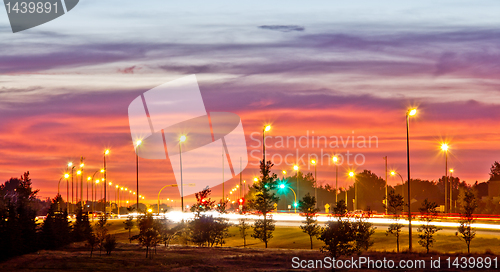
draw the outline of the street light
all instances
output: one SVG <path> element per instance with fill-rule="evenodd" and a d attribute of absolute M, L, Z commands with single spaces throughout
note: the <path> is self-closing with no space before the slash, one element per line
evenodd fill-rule
<path fill-rule="evenodd" d="M 288 188 L 293 192 L 294 196 L 294 208 L 296 214 L 297 208 L 297 195 L 293 189 L 289 186 L 287 186 L 284 184 L 280 184 L 279 187 L 281 189 Z"/>
<path fill-rule="evenodd" d="M 184 211 L 184 206 L 183 197 L 184 199 L 183 190 L 183 182 L 182 165 L 182 149 L 181 147 L 183 142 L 185 142 L 187 137 L 185 135 L 181 135 L 179 139 L 179 145 L 180 167 L 181 185 L 181 208 L 183 213 Z"/>
<path fill-rule="evenodd" d="M 411 196 L 410 191 L 411 193 L 410 186 L 410 153 L 409 148 L 410 150 L 409 137 L 409 124 L 410 116 L 415 116 L 417 112 L 417 108 L 414 108 L 407 111 L 406 116 L 407 147 L 407 161 L 408 187 L 408 216 L 409 238 L 409 250 L 411 253 L 412 249 L 412 235 L 411 214 Z"/>
<path fill-rule="evenodd" d="M 139 170 L 138 149 L 141 144 L 142 144 L 142 140 L 137 140 L 135 144 L 136 158 L 136 189 L 138 193 L 139 191 Z M 136 205 L 137 211 L 139 214 L 139 197 L 137 194 L 136 201 L 137 202 Z"/>
<path fill-rule="evenodd" d="M 300 199 L 300 193 L 299 180 L 298 175 L 299 169 L 298 165 L 294 165 L 293 168 L 296 172 L 296 176 L 297 190 L 297 196 L 298 194 Z"/>
<path fill-rule="evenodd" d="M 266 164 L 265 157 L 265 132 L 270 131 L 271 127 L 270 125 L 267 125 L 263 127 L 263 161 L 264 165 Z"/>
<path fill-rule="evenodd" d="M 450 174 L 450 180 L 449 184 L 450 190 L 449 196 L 450 200 L 449 209 L 451 214 L 453 207 L 452 199 L 453 191 L 453 174 L 454 170 L 452 169 L 449 170 Z"/>
<path fill-rule="evenodd" d="M 316 160 L 312 159 L 314 160 L 311 160 L 311 162 L 314 166 L 315 174 L 314 178 L 315 180 L 315 188 L 314 186 L 315 192 L 315 198 L 316 199 L 315 206 L 316 210 L 317 208 L 318 199 L 317 192 L 317 185 L 318 187 L 317 178 L 317 164 Z"/>
<path fill-rule="evenodd" d="M 395 176 L 396 174 L 401 178 L 402 194 L 404 200 L 404 181 L 402 176 L 399 172 L 393 171 L 390 172 L 391 176 Z M 387 203 L 386 204 L 387 206 Z"/>
<path fill-rule="evenodd" d="M 349 175 L 351 178 L 354 184 L 355 194 L 354 205 L 354 209 L 352 210 L 356 211 L 357 209 L 358 198 L 357 187 L 357 183 L 355 179 L 354 178 L 355 174 L 352 170 L 351 172 L 350 170 Z"/>
<path fill-rule="evenodd" d="M 72 186 L 71 193 L 72 191 L 71 203 L 73 203 L 74 199 L 74 169 L 75 167 L 71 161 L 69 164 L 68 162 L 68 167 L 71 167 L 71 174 L 72 182 Z M 71 206 L 69 206 L 69 210 L 71 210 Z M 68 203 L 69 201 L 69 194 L 68 196 Z M 68 186 L 68 190 L 69 192 L 69 188 Z"/>
<path fill-rule="evenodd" d="M 447 200 L 448 200 L 447 183 L 448 185 L 448 153 L 449 145 L 446 143 L 442 143 L 441 145 L 441 149 L 445 154 L 445 177 L 443 181 L 444 187 L 445 197 L 444 204 L 445 208 L 445 212 L 449 212 Z"/>
<path fill-rule="evenodd" d="M 80 177 L 80 200 L 83 207 L 83 179 L 84 165 L 84 159 L 85 159 L 82 155 L 80 162 L 80 172 L 81 176 Z M 77 193 L 77 197 L 78 199 L 78 195 Z M 78 184 L 77 187 L 78 189 Z"/>
<path fill-rule="evenodd" d="M 337 204 L 338 200 L 338 158 L 337 156 L 333 156 L 332 160 L 336 167 L 336 172 L 335 189 L 335 201 Z M 347 204 L 347 199 L 346 202 Z"/>
<path fill-rule="evenodd" d="M 108 149 L 104 151 L 104 157 L 103 155 L 104 163 L 104 180 L 107 180 L 106 156 L 109 155 L 110 151 L 109 149 Z M 106 210 L 107 208 L 107 194 L 106 196 L 107 190 L 107 184 L 105 183 L 103 184 L 104 188 L 104 214 L 106 218 L 107 216 Z"/>
<path fill-rule="evenodd" d="M 81 177 L 83 179 L 82 171 L 80 170 L 77 171 L 76 191 L 76 203 L 78 203 L 78 186 L 79 188 L 78 183 L 78 177 Z"/>

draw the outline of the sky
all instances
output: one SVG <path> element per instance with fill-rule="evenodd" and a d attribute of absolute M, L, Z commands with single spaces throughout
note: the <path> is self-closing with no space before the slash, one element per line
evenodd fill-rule
<path fill-rule="evenodd" d="M 5 11 L 0 12 L 0 181 L 16 177 L 29 170 L 35 187 L 40 189 L 40 197 L 53 197 L 57 192 L 57 185 L 69 161 L 78 162 L 81 156 L 85 157 L 85 177 L 102 167 L 103 151 L 108 148 L 108 181 L 128 187 L 135 186 L 135 155 L 129 128 L 127 109 L 132 100 L 154 87 L 187 75 L 196 74 L 207 111 L 236 112 L 241 118 L 248 146 L 249 164 L 243 172 L 243 179 L 250 180 L 259 174 L 256 165 L 261 154 L 260 133 L 264 124 L 273 125 L 266 142 L 268 158 L 273 158 L 277 174 L 284 170 L 293 174 L 292 164 L 298 163 L 302 172 L 314 172 L 307 158 L 311 155 L 351 153 L 364 163 L 339 166 L 340 186 L 350 185 L 346 171 L 368 169 L 380 176 L 385 176 L 384 156 L 388 157 L 388 166 L 406 176 L 406 136 L 405 115 L 408 108 L 417 106 L 418 114 L 410 120 L 411 160 L 411 178 L 436 180 L 445 174 L 445 156 L 439 149 L 441 141 L 449 142 L 448 164 L 456 176 L 471 183 L 488 179 L 489 167 L 498 157 L 500 142 L 498 123 L 500 115 L 500 32 L 499 3 L 495 1 L 420 1 L 413 3 L 398 1 L 314 1 L 252 1 L 243 3 L 231 1 L 108 1 L 82 0 L 72 11 L 57 19 L 32 29 L 12 34 Z M 175 182 L 169 160 L 152 160 L 140 159 L 140 192 L 153 204 L 161 187 Z M 325 160 L 317 168 L 319 184 L 333 184 L 336 169 Z M 280 146 L 280 137 L 305 137 L 312 141 L 307 147 Z M 371 147 L 343 145 L 340 139 L 376 138 Z M 339 140 L 339 147 L 330 142 L 312 145 L 313 136 Z M 179 198 L 177 188 L 162 192 L 162 198 Z M 287 154 L 295 154 L 287 164 L 278 160 Z M 237 176 L 226 184 L 229 189 L 240 180 Z M 387 183 L 394 185 L 401 181 L 390 177 Z M 221 186 L 214 188 L 214 195 L 220 195 Z"/>

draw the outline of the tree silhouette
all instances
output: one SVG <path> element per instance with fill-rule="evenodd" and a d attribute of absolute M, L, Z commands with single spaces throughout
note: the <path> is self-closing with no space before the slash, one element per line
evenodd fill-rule
<path fill-rule="evenodd" d="M 300 213 L 301 216 L 305 217 L 304 225 L 300 226 L 304 233 L 308 234 L 310 238 L 310 244 L 312 250 L 313 246 L 312 238 L 321 235 L 321 228 L 318 224 L 316 219 L 319 209 L 315 208 L 316 202 L 316 198 L 308 193 L 303 197 L 303 199 L 299 201 Z"/>
<path fill-rule="evenodd" d="M 398 222 L 401 218 L 401 214 L 403 210 L 405 204 L 403 198 L 400 194 L 395 194 L 394 190 L 390 190 L 388 194 L 387 205 L 387 210 L 389 214 L 391 214 L 395 223 L 390 224 L 388 230 L 386 231 L 386 235 L 390 234 L 396 236 L 397 246 L 397 252 L 399 253 L 400 249 L 400 245 L 399 240 L 403 225 Z"/>
<path fill-rule="evenodd" d="M 70 235 L 70 225 L 68 219 L 68 215 L 66 210 L 62 212 L 57 211 L 58 205 L 62 200 L 61 195 L 57 195 L 52 201 L 47 216 L 42 225 L 41 232 L 41 239 L 42 247 L 46 249 L 55 249 L 68 244 L 71 242 Z"/>
<path fill-rule="evenodd" d="M 476 198 L 474 194 L 470 189 L 466 191 L 462 191 L 458 198 L 461 202 L 461 217 L 459 222 L 460 224 L 457 231 L 456 235 L 460 238 L 466 243 L 467 247 L 468 253 L 470 253 L 470 245 L 471 241 L 475 238 L 476 232 L 475 228 L 472 228 L 472 224 L 473 224 L 475 220 L 474 216 L 474 212 L 477 206 Z"/>
<path fill-rule="evenodd" d="M 255 182 L 251 187 L 256 191 L 255 198 L 249 201 L 249 207 L 264 217 L 264 218 L 256 220 L 253 227 L 254 231 L 252 237 L 260 240 L 265 243 L 265 248 L 267 248 L 269 240 L 273 237 L 272 234 L 275 229 L 274 222 L 269 214 L 270 212 L 274 210 L 274 203 L 278 203 L 279 199 L 272 191 L 277 186 L 277 174 L 270 174 L 270 170 L 274 165 L 269 161 L 265 164 L 262 160 L 260 166 L 261 178 L 260 182 Z"/>
<path fill-rule="evenodd" d="M 37 235 L 36 211 L 34 208 L 36 201 L 36 195 L 39 190 L 33 190 L 31 180 L 29 176 L 29 172 L 25 172 L 19 179 L 12 178 L 7 182 L 0 186 L 0 259 L 32 252 L 38 250 Z"/>
<path fill-rule="evenodd" d="M 442 229 L 435 226 L 430 223 L 437 218 L 437 209 L 438 205 L 434 202 L 429 202 L 428 199 L 425 199 L 420 208 L 421 218 L 426 223 L 422 225 L 416 230 L 420 233 L 419 236 L 420 240 L 418 242 L 421 246 L 426 248 L 428 254 L 430 247 L 432 247 L 435 240 L 433 235 Z"/>

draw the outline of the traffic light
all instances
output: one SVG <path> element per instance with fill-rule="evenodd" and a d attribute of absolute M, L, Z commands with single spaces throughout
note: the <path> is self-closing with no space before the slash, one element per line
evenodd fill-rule
<path fill-rule="evenodd" d="M 297 202 L 294 202 L 294 207 L 297 207 L 298 206 Z"/>
<path fill-rule="evenodd" d="M 239 205 L 243 205 L 245 200 L 243 199 L 245 198 L 241 198 L 238 200 L 239 204 Z"/>

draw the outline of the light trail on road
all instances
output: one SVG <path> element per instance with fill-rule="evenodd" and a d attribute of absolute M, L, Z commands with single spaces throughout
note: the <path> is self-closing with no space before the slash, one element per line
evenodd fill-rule
<path fill-rule="evenodd" d="M 215 217 L 222 217 L 227 218 L 230 222 L 237 223 L 239 220 L 244 218 L 250 221 L 254 221 L 262 218 L 262 216 L 251 214 L 242 215 L 244 214 L 233 213 L 221 214 L 217 212 L 206 212 L 202 214 L 214 216 Z M 280 213 L 269 213 L 272 215 L 272 219 L 279 223 L 291 223 L 295 225 L 305 220 L 299 213 L 292 213 L 288 214 Z M 189 221 L 195 218 L 195 213 L 184 213 L 176 211 L 172 211 L 161 215 L 154 215 L 155 218 L 166 218 L 174 222 L 181 222 L 182 220 Z M 378 217 L 370 217 L 365 220 L 376 225 L 388 225 L 396 222 L 396 221 L 390 218 Z M 500 224 L 494 223 L 490 224 L 477 222 L 472 224 L 473 228 L 489 230 L 495 230 L 500 231 Z M 446 228 L 455 228 L 459 226 L 460 222 L 441 221 L 437 220 L 432 222 L 433 225 Z M 326 223 L 329 221 L 336 220 L 335 217 L 329 216 L 321 213 L 317 218 L 319 223 Z M 412 220 L 412 225 L 416 227 L 425 224 L 425 221 L 422 221 L 418 220 Z M 400 219 L 398 223 L 408 226 L 408 221 L 405 219 Z M 128 215 L 120 215 L 119 218 L 125 218 L 130 215 L 137 217 L 137 213 L 133 213 Z M 356 220 L 360 217 L 349 217 L 350 222 Z M 279 224 L 283 226 L 287 224 Z"/>

